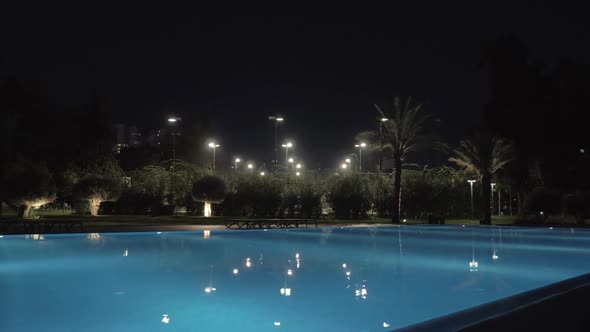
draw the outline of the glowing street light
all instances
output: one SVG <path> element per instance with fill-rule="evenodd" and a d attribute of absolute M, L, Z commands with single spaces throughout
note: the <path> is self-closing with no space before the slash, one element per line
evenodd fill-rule
<path fill-rule="evenodd" d="M 216 163 L 215 158 L 216 152 L 216 148 L 220 147 L 220 145 L 215 143 L 216 142 L 210 142 L 208 145 L 208 147 L 213 149 L 213 173 L 215 173 L 215 165 Z"/>
<path fill-rule="evenodd" d="M 286 142 L 285 144 L 281 144 L 283 145 L 281 146 L 285 148 L 285 167 L 288 168 L 288 164 L 289 160 L 288 155 L 288 149 L 294 146 L 293 145 L 291 142 Z"/>
<path fill-rule="evenodd" d="M 470 183 L 470 188 L 471 206 L 471 219 L 474 220 L 474 203 L 473 190 L 473 186 L 476 181 L 477 180 L 468 180 L 469 185 Z"/>
<path fill-rule="evenodd" d="M 252 163 L 249 163 L 247 166 L 247 167 L 250 171 L 250 174 L 252 174 L 254 166 Z"/>
<path fill-rule="evenodd" d="M 302 164 L 298 163 L 297 165 L 296 163 L 296 169 L 301 169 L 302 168 Z"/>
<path fill-rule="evenodd" d="M 346 163 L 342 163 L 344 164 L 341 164 L 341 168 L 343 169 L 347 169 L 348 165 Z"/>
<path fill-rule="evenodd" d="M 359 162 L 358 169 L 359 173 L 361 172 L 362 168 L 362 148 L 363 148 L 367 146 L 366 143 L 362 142 L 360 143 L 355 145 L 355 147 L 359 148 Z"/>
<path fill-rule="evenodd" d="M 300 176 L 301 173 L 300 172 L 296 172 L 296 176 Z"/>
<path fill-rule="evenodd" d="M 279 123 L 284 121 L 284 118 L 280 116 L 268 116 L 268 119 L 274 121 L 275 123 L 275 150 L 274 171 L 276 172 L 278 168 L 278 125 Z"/>
<path fill-rule="evenodd" d="M 175 145 L 175 138 L 177 134 L 176 131 L 175 124 L 180 121 L 181 121 L 181 118 L 177 117 L 171 117 L 167 119 L 167 120 L 172 127 L 172 152 L 173 156 L 172 161 L 172 170 L 174 174 L 175 168 L 175 152 L 176 154 Z"/>
<path fill-rule="evenodd" d="M 294 158 L 289 158 L 288 161 L 290 165 L 290 168 L 293 168 Z"/>
<path fill-rule="evenodd" d="M 260 172 L 260 176 L 265 176 L 265 172 Z"/>

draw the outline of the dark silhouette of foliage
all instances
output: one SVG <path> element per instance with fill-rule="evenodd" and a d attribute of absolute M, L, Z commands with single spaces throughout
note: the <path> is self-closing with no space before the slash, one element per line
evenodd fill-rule
<path fill-rule="evenodd" d="M 19 218 L 35 218 L 34 210 L 46 204 L 53 202 L 56 198 L 55 191 L 55 183 L 51 174 L 44 165 L 40 165 L 26 161 L 20 161 L 9 165 L 3 173 L 0 185 L 0 194 L 1 200 L 17 208 L 17 214 Z"/>
<path fill-rule="evenodd" d="M 227 187 L 223 179 L 217 176 L 209 175 L 201 178 L 194 182 L 192 190 L 192 194 L 194 199 L 199 202 L 218 203 L 222 202 L 225 198 L 227 194 Z"/>

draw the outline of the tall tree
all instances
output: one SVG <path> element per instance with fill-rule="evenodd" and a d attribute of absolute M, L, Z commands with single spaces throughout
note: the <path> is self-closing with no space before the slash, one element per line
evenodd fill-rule
<path fill-rule="evenodd" d="M 481 133 L 470 139 L 461 141 L 459 147 L 453 151 L 455 156 L 448 160 L 467 170 L 476 173 L 481 183 L 481 192 L 484 215 L 481 224 L 491 224 L 491 186 L 492 176 L 510 162 L 511 158 L 511 144 L 505 140 L 485 133 Z"/>
<path fill-rule="evenodd" d="M 390 114 L 386 114 L 376 105 L 375 105 L 382 118 L 388 119 L 383 125 L 382 139 L 385 146 L 392 151 L 394 163 L 394 190 L 393 194 L 394 204 L 392 212 L 392 223 L 400 223 L 401 183 L 402 163 L 410 152 L 414 151 L 423 143 L 424 133 L 424 126 L 431 115 L 424 111 L 421 104 L 414 104 L 410 96 L 403 102 L 400 97 L 395 97 L 393 103 L 393 108 Z"/>

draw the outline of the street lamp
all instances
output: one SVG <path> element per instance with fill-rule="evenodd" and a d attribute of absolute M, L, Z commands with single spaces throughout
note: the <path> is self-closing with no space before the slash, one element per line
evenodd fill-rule
<path fill-rule="evenodd" d="M 237 172 L 238 163 L 242 161 L 241 160 L 240 158 L 236 158 L 234 162 L 234 171 Z"/>
<path fill-rule="evenodd" d="M 496 186 L 496 183 L 491 183 L 491 200 L 490 204 L 491 214 L 493 214 L 494 197 L 494 194 L 493 194 L 495 186 Z"/>
<path fill-rule="evenodd" d="M 281 144 L 283 145 L 281 146 L 285 148 L 285 164 L 286 168 L 288 168 L 288 164 L 289 160 L 288 155 L 288 149 L 292 147 L 294 145 L 290 142 L 286 142 L 285 144 Z"/>
<path fill-rule="evenodd" d="M 247 166 L 250 171 L 250 174 L 252 174 L 254 166 L 252 163 L 249 163 Z"/>
<path fill-rule="evenodd" d="M 175 126 L 176 122 L 182 121 L 181 120 L 181 118 L 177 117 L 171 117 L 167 119 L 168 123 L 172 126 L 173 130 L 172 128 L 172 152 L 173 156 L 172 161 L 172 170 L 174 173 L 175 169 L 175 157 L 176 153 L 175 148 L 175 141 L 176 133 Z"/>
<path fill-rule="evenodd" d="M 359 162 L 358 169 L 359 173 L 361 172 L 362 168 L 362 148 L 366 147 L 366 143 L 362 142 L 360 144 L 356 144 L 355 147 L 359 148 Z"/>
<path fill-rule="evenodd" d="M 296 176 L 300 176 L 300 172 L 296 172 Z"/>
<path fill-rule="evenodd" d="M 213 149 L 213 173 L 215 173 L 215 163 L 216 148 L 220 147 L 220 145 L 215 143 L 216 142 L 210 142 L 208 145 L 208 147 Z"/>
<path fill-rule="evenodd" d="M 274 171 L 276 172 L 278 168 L 278 125 L 279 123 L 284 121 L 284 118 L 280 116 L 268 116 L 268 119 L 274 121 L 275 123 L 275 150 Z"/>
<path fill-rule="evenodd" d="M 477 180 L 468 180 L 469 185 L 470 183 L 470 188 L 471 206 L 471 219 L 474 220 L 474 209 L 473 192 L 473 186 L 476 181 Z"/>
<path fill-rule="evenodd" d="M 382 159 L 383 141 L 382 128 L 383 124 L 389 120 L 388 118 L 383 117 L 380 119 L 379 126 L 379 155 L 378 168 L 378 172 L 381 173 L 382 169 L 382 165 L 383 157 Z"/>
<path fill-rule="evenodd" d="M 289 158 L 288 161 L 290 165 L 290 168 L 293 168 L 294 158 Z"/>
<path fill-rule="evenodd" d="M 342 169 L 345 169 L 349 166 L 345 163 L 342 163 L 341 166 Z"/>
<path fill-rule="evenodd" d="M 296 163 L 296 169 L 301 169 L 302 168 L 302 164 L 298 163 L 297 165 Z"/>
<path fill-rule="evenodd" d="M 260 172 L 260 176 L 265 176 L 265 172 Z"/>

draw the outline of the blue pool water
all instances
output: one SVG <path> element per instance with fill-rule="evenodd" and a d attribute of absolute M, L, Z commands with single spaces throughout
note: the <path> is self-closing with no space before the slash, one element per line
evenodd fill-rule
<path fill-rule="evenodd" d="M 392 227 L 229 231 L 212 231 L 208 239 L 203 232 L 133 233 L 61 235 L 7 235 L 0 238 L 0 331 L 281 331 L 388 331 L 590 272 L 590 232 L 576 229 L 537 229 L 505 227 L 393 226 Z"/>

